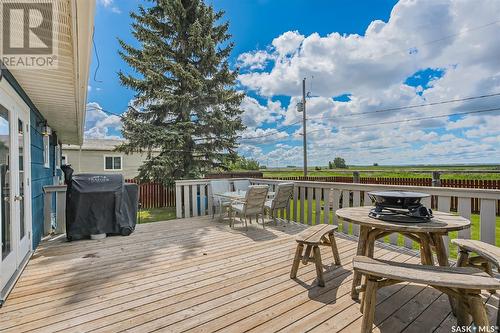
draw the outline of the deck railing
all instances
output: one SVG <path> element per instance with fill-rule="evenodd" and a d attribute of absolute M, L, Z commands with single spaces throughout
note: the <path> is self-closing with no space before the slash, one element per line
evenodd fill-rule
<path fill-rule="evenodd" d="M 279 217 L 288 220 L 311 225 L 321 223 L 335 224 L 340 226 L 340 231 L 348 234 L 359 235 L 359 227 L 338 219 L 334 212 L 341 207 L 353 207 L 372 204 L 366 193 L 371 191 L 390 190 L 401 190 L 427 193 L 431 195 L 435 204 L 434 209 L 444 212 L 450 212 L 452 198 L 458 202 L 456 213 L 468 219 L 471 219 L 471 202 L 478 199 L 480 203 L 479 222 L 479 237 L 474 237 L 491 244 L 496 244 L 496 206 L 500 196 L 500 190 L 491 190 L 467 188 L 385 185 L 375 184 L 294 181 L 295 186 L 293 197 L 288 207 L 280 212 Z M 176 212 L 177 218 L 190 217 L 212 214 L 212 198 L 209 179 L 185 180 L 176 182 Z M 287 180 L 249 179 L 254 184 L 266 184 L 270 186 L 272 192 L 276 185 Z M 387 241 L 395 245 L 401 245 L 401 237 L 393 233 Z M 471 238 L 471 228 L 458 232 L 458 238 Z M 413 240 L 404 237 L 403 246 L 410 248 L 414 247 Z M 426 206 L 431 207 L 431 197 L 424 200 Z M 449 239 L 445 239 L 445 245 L 449 246 Z M 234 178 L 227 181 L 234 182 Z"/>

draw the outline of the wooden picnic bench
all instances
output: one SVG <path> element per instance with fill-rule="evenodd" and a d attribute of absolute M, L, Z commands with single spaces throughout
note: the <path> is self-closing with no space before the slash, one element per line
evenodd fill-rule
<path fill-rule="evenodd" d="M 457 261 L 457 266 L 462 267 L 473 267 L 481 269 L 491 276 L 494 277 L 492 266 L 495 266 L 496 270 L 500 273 L 500 248 L 496 246 L 478 240 L 462 239 L 453 239 L 451 242 L 459 247 L 459 257 Z M 500 328 L 500 307 L 498 308 L 496 325 Z M 489 290 L 490 293 L 496 293 L 496 289 Z M 472 257 L 469 255 L 476 252 L 477 256 Z"/>
<path fill-rule="evenodd" d="M 335 225 L 323 224 L 318 224 L 302 232 L 296 237 L 297 247 L 290 275 L 292 279 L 296 278 L 300 262 L 304 264 L 311 262 L 315 262 L 318 282 L 318 285 L 322 287 L 324 286 L 323 268 L 319 246 L 327 246 L 331 248 L 333 254 L 335 265 L 341 265 L 339 253 L 336 244 L 334 233 L 339 227 Z M 311 251 L 313 255 L 311 258 Z M 304 252 L 304 246 L 306 247 Z"/>
<path fill-rule="evenodd" d="M 374 319 L 377 289 L 402 282 L 410 282 L 428 285 L 447 294 L 457 300 L 457 326 L 468 326 L 467 313 L 471 314 L 475 324 L 484 328 L 489 327 L 489 321 L 485 306 L 480 295 L 482 290 L 500 289 L 500 282 L 479 269 L 471 267 L 456 267 L 436 266 L 401 263 L 383 260 L 379 260 L 363 256 L 356 256 L 353 260 L 353 267 L 355 271 L 366 276 L 366 284 L 361 286 L 361 291 L 365 291 L 361 303 L 361 309 L 363 316 L 361 332 L 371 332 Z"/>

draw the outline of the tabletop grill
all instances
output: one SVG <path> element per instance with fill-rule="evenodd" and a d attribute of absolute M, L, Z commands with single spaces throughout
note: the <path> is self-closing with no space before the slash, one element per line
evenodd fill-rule
<path fill-rule="evenodd" d="M 369 216 L 378 219 L 396 222 L 427 222 L 433 217 L 431 209 L 424 206 L 421 202 L 422 199 L 431 196 L 424 193 L 396 191 L 384 191 L 382 192 L 369 192 L 368 195 L 376 207 L 370 210 Z"/>

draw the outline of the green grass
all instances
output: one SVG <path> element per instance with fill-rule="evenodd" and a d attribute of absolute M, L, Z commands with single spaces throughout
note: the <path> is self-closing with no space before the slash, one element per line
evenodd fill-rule
<path fill-rule="evenodd" d="M 471 239 L 480 239 L 480 233 L 479 214 L 472 214 L 471 219 Z M 496 218 L 496 245 L 500 247 L 500 218 L 498 215 Z M 455 245 L 450 244 L 450 257 L 455 258 L 457 257 L 457 249 Z M 312 210 L 312 224 L 315 224 L 317 212 L 316 209 L 315 201 L 313 201 Z M 306 222 L 308 217 L 308 207 L 306 201 L 304 204 L 304 222 Z M 300 206 L 300 201 L 299 199 L 297 210 L 297 222 L 300 222 L 301 211 Z M 404 239 L 402 235 L 399 235 L 398 240 L 398 246 L 404 246 Z M 450 239 L 454 239 L 458 237 L 458 232 L 451 232 L 449 235 Z M 322 208 L 319 213 L 320 215 L 320 223 L 323 223 L 324 219 L 324 212 Z M 294 203 L 293 199 L 290 203 L 290 212 L 293 217 L 293 207 Z M 331 224 L 333 220 L 333 211 L 330 211 L 329 220 Z M 343 230 L 342 227 L 342 221 L 339 221 L 339 230 Z M 349 233 L 352 234 L 352 223 L 349 229 Z M 387 242 L 389 242 L 389 236 L 383 239 Z M 414 243 L 414 249 L 418 249 L 418 245 Z M 321 207 L 323 207 L 324 202 L 321 200 Z"/>
<path fill-rule="evenodd" d="M 160 208 L 142 209 L 139 214 L 139 222 L 141 224 L 154 222 L 170 220 L 175 219 L 176 217 L 175 207 L 166 207 L 164 208 Z"/>
<path fill-rule="evenodd" d="M 445 172 L 441 175 L 441 179 L 467 179 L 490 180 L 500 180 L 500 173 L 446 173 L 446 170 L 466 171 L 469 170 L 494 171 L 500 170 L 500 166 L 495 165 L 489 166 L 350 166 L 349 169 L 334 169 L 330 170 L 324 169 L 320 170 L 308 169 L 308 176 L 352 176 L 352 170 L 360 171 L 360 177 L 377 177 L 400 178 L 432 178 L 431 171 L 438 170 Z M 261 170 L 265 177 L 287 177 L 302 176 L 304 172 L 299 168 L 294 168 L 286 169 L 283 168 L 279 169 L 265 169 Z"/>

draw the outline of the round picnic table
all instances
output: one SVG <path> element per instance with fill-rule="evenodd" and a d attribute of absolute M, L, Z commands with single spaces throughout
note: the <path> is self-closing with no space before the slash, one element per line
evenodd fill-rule
<path fill-rule="evenodd" d="M 448 213 L 433 211 L 433 217 L 427 222 L 415 222 L 414 218 L 402 216 L 396 220 L 394 216 L 391 217 L 391 221 L 387 221 L 373 218 L 368 215 L 370 210 L 375 207 L 369 206 L 343 208 L 336 211 L 336 215 L 344 221 L 359 225 L 360 229 L 357 251 L 357 255 L 367 256 L 373 258 L 375 241 L 393 233 L 399 233 L 411 239 L 419 244 L 422 264 L 427 265 L 434 265 L 432 251 L 436 253 L 437 259 L 440 266 L 449 266 L 448 257 L 443 240 L 443 236 L 447 236 L 448 232 L 466 229 L 470 227 L 471 222 L 465 218 Z M 351 295 L 352 299 L 358 299 L 361 286 L 361 275 L 355 272 L 353 276 L 353 281 Z"/>

